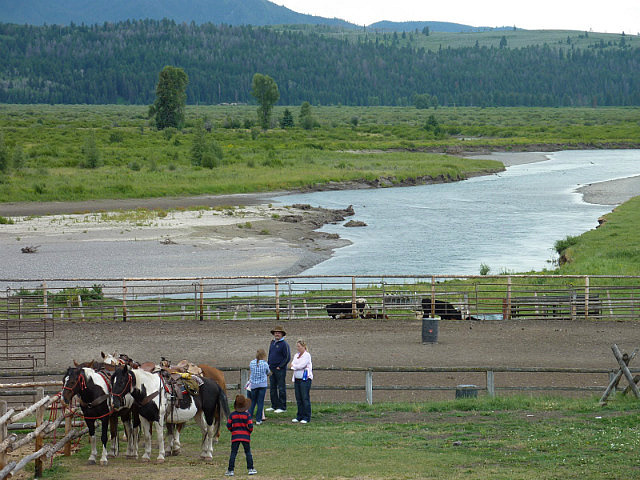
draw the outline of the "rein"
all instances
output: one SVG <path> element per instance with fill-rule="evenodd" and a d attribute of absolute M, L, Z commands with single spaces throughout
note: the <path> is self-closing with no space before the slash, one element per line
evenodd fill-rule
<path fill-rule="evenodd" d="M 86 402 L 80 397 L 79 393 L 87 389 L 86 380 L 84 375 L 80 373 L 77 380 L 71 387 L 63 385 L 63 390 L 69 390 L 74 395 L 76 395 L 75 391 L 79 384 L 78 396 L 80 405 L 83 408 L 94 408 L 103 403 L 103 402 L 107 402 L 107 406 L 109 407 L 108 402 L 110 395 L 110 393 L 106 393 L 94 399 L 90 402 Z M 114 411 L 109 408 L 109 411 L 105 414 L 100 416 L 94 417 L 90 417 L 84 416 L 85 419 L 99 419 L 110 415 Z M 106 382 L 108 386 L 110 382 Z M 108 387 L 109 391 L 111 389 Z"/>

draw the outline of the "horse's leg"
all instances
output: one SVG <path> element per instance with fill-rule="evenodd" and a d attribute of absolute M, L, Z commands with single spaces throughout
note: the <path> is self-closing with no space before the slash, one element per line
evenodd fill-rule
<path fill-rule="evenodd" d="M 159 421 L 155 423 L 157 427 L 157 432 L 156 432 L 159 451 L 157 459 L 157 463 L 164 463 L 165 459 L 164 433 L 164 413 L 163 411 Z M 149 442 L 152 440 L 149 436 Z M 149 445 L 149 452 L 151 450 Z"/>
<path fill-rule="evenodd" d="M 175 424 L 170 422 L 166 422 L 167 432 L 167 455 L 169 456 L 173 455 L 173 452 L 175 440 L 175 430 L 176 426 Z"/>
<path fill-rule="evenodd" d="M 139 437 L 141 425 L 140 418 L 136 407 L 134 406 L 132 409 L 132 417 L 133 415 L 132 424 L 132 436 L 128 438 L 128 444 L 132 445 L 131 450 L 132 448 L 131 454 L 133 458 L 138 458 Z"/>
<path fill-rule="evenodd" d="M 151 453 L 151 433 L 152 423 L 143 417 L 141 419 L 141 427 L 144 433 L 145 443 L 144 448 L 145 450 L 141 460 L 149 462 Z"/>
<path fill-rule="evenodd" d="M 90 448 L 90 455 L 88 460 L 88 464 L 95 465 L 96 461 L 97 453 L 95 431 L 95 419 L 85 419 L 85 421 L 89 430 Z"/>
<path fill-rule="evenodd" d="M 102 466 L 106 466 L 108 463 L 108 449 L 107 442 L 108 444 L 109 426 L 109 418 L 108 416 L 101 419 L 102 428 L 101 432 L 102 452 L 100 463 Z"/>
<path fill-rule="evenodd" d="M 175 456 L 179 455 L 181 450 L 180 435 L 182 429 L 184 425 L 184 423 L 179 423 L 181 424 L 175 424 L 174 427 L 174 432 L 172 450 L 171 454 Z"/>
<path fill-rule="evenodd" d="M 213 422 L 210 426 L 207 422 L 205 416 L 200 410 L 196 415 L 195 419 L 197 423 L 200 427 L 202 436 L 201 451 L 200 455 L 201 459 L 206 460 L 211 460 L 213 457 L 213 444 L 215 433 Z"/>
<path fill-rule="evenodd" d="M 109 417 L 109 422 L 111 442 L 111 450 L 110 455 L 116 458 L 119 454 L 119 449 L 118 426 L 118 413 L 114 411 Z M 125 428 L 126 431 L 126 425 Z"/>

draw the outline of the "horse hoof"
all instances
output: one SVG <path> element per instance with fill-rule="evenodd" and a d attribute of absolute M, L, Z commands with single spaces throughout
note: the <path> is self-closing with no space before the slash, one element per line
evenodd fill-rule
<path fill-rule="evenodd" d="M 136 455 L 128 454 L 126 456 L 127 459 L 136 459 L 137 457 Z"/>
<path fill-rule="evenodd" d="M 202 456 L 201 454 L 200 459 L 204 462 L 208 462 L 213 460 L 213 457 L 211 456 Z"/>
<path fill-rule="evenodd" d="M 150 460 L 149 458 L 144 458 L 143 456 L 142 461 L 143 462 L 147 463 L 151 461 Z"/>
<path fill-rule="evenodd" d="M 102 466 L 107 466 L 108 464 L 108 462 L 106 461 L 101 461 L 100 464 Z"/>
<path fill-rule="evenodd" d="M 163 458 L 158 458 L 156 461 L 157 464 L 163 464 L 165 461 L 165 459 Z"/>
<path fill-rule="evenodd" d="M 171 452 L 171 455 L 174 456 L 179 456 L 180 454 L 180 450 L 175 450 Z"/>
<path fill-rule="evenodd" d="M 96 463 L 96 461 L 94 460 L 88 460 L 87 464 L 90 465 L 95 465 Z"/>

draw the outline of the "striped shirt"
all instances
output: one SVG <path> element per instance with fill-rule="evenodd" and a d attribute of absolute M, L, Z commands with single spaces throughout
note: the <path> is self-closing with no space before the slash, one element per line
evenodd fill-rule
<path fill-rule="evenodd" d="M 253 424 L 251 414 L 246 411 L 242 412 L 234 411 L 229 415 L 227 423 L 227 429 L 231 432 L 232 438 L 231 442 L 250 442 L 250 438 L 253 428 Z"/>
<path fill-rule="evenodd" d="M 250 378 L 251 388 L 256 388 L 267 387 L 267 376 L 270 371 L 268 364 L 265 360 L 261 360 L 253 359 L 250 363 Z"/>

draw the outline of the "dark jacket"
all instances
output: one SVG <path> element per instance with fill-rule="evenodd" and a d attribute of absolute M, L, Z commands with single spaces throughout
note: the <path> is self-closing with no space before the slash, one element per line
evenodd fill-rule
<path fill-rule="evenodd" d="M 273 371 L 277 368 L 286 369 L 291 359 L 290 347 L 284 339 L 277 341 L 275 339 L 271 341 L 268 356 L 268 364 L 271 371 Z"/>

